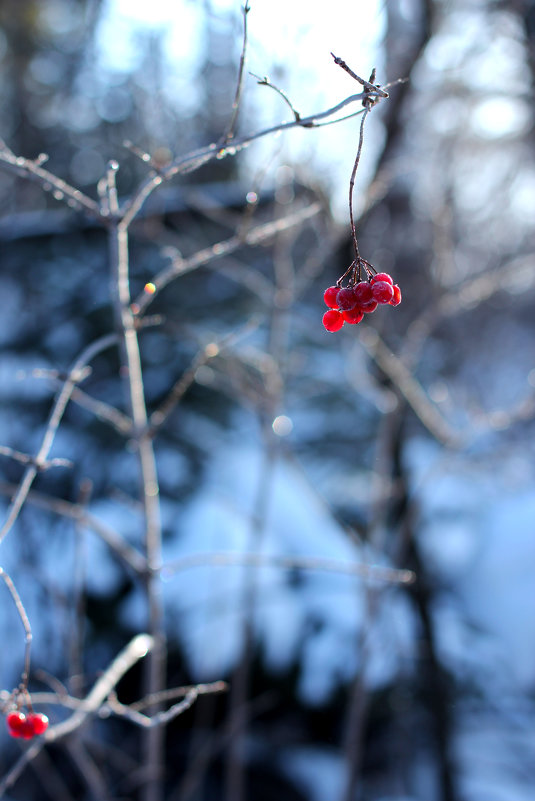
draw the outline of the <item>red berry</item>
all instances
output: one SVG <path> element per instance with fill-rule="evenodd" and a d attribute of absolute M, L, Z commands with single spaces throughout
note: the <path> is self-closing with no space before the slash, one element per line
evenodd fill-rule
<path fill-rule="evenodd" d="M 331 286 L 325 290 L 324 295 L 324 300 L 327 306 L 331 308 L 338 308 L 337 300 L 337 296 L 340 289 L 338 286 Z"/>
<path fill-rule="evenodd" d="M 344 318 L 341 312 L 332 309 L 326 312 L 323 316 L 323 324 L 326 330 L 330 332 L 335 332 L 341 329 L 344 324 Z"/>
<path fill-rule="evenodd" d="M 378 305 L 377 301 L 376 301 L 372 299 L 371 301 L 365 304 L 360 305 L 359 308 L 363 313 L 371 313 L 375 311 Z"/>
<path fill-rule="evenodd" d="M 11 711 L 6 717 L 6 722 L 9 733 L 12 737 L 22 737 L 27 722 L 25 714 L 19 711 Z"/>
<path fill-rule="evenodd" d="M 345 321 L 349 324 L 358 324 L 362 320 L 364 315 L 360 308 L 356 308 L 342 312 Z"/>
<path fill-rule="evenodd" d="M 399 305 L 401 302 L 402 297 L 401 295 L 401 291 L 399 285 L 395 284 L 394 286 L 393 284 L 393 297 L 391 301 L 390 300 L 390 305 L 395 306 Z"/>
<path fill-rule="evenodd" d="M 388 283 L 391 285 L 393 284 L 393 280 L 391 276 L 389 274 L 382 272 L 383 273 L 378 273 L 374 275 L 370 279 L 372 283 L 374 283 L 378 281 L 383 281 Z"/>
<path fill-rule="evenodd" d="M 338 308 L 344 311 L 352 309 L 357 305 L 357 299 L 355 293 L 353 289 L 348 287 L 340 289 L 337 296 L 337 300 Z"/>
<path fill-rule="evenodd" d="M 373 300 L 373 296 L 372 285 L 367 281 L 360 281 L 356 286 L 353 291 L 356 298 L 357 304 L 361 308 L 368 303 Z"/>
<path fill-rule="evenodd" d="M 28 740 L 32 739 L 35 735 L 33 724 L 27 717 L 20 729 L 18 736 L 22 737 L 23 739 Z"/>
<path fill-rule="evenodd" d="M 44 733 L 47 729 L 49 724 L 49 720 L 47 716 L 41 713 L 33 713 L 27 716 L 27 722 L 31 725 L 32 729 L 34 735 L 40 735 Z"/>
<path fill-rule="evenodd" d="M 394 296 L 393 285 L 386 281 L 374 281 L 372 287 L 373 297 L 378 303 L 383 304 L 390 303 Z"/>

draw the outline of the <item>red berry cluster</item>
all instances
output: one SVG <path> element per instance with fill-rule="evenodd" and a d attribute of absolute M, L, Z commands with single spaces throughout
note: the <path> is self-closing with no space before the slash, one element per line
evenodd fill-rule
<path fill-rule="evenodd" d="M 324 293 L 324 300 L 329 309 L 323 316 L 323 324 L 327 331 L 335 332 L 341 329 L 344 323 L 357 324 L 362 320 L 365 313 L 371 313 L 380 305 L 387 305 L 398 306 L 401 301 L 401 292 L 400 288 L 387 273 L 375 273 L 369 275 L 368 280 L 362 280 L 346 287 L 337 285 L 327 288 Z"/>
<path fill-rule="evenodd" d="M 48 717 L 44 714 L 32 712 L 26 714 L 19 710 L 14 710 L 6 715 L 6 722 L 9 733 L 11 737 L 29 740 L 36 736 L 44 734 L 48 727 L 49 723 Z"/>

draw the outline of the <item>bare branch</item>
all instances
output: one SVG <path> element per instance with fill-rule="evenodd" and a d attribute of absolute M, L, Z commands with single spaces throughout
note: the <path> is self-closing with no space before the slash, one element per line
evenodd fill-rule
<path fill-rule="evenodd" d="M 262 78 L 258 76 L 253 73 L 250 73 L 257 81 L 258 84 L 267 86 L 273 89 L 284 101 L 288 106 L 294 116 L 295 121 L 298 122 L 301 120 L 301 115 L 295 108 L 286 93 L 281 89 L 270 81 L 266 75 Z"/>
<path fill-rule="evenodd" d="M 4 142 L 0 140 L 0 166 L 25 178 L 38 182 L 46 192 L 51 192 L 56 200 L 62 201 L 73 208 L 83 209 L 94 217 L 101 218 L 101 212 L 98 204 L 82 192 L 42 167 L 47 158 L 44 154 L 33 161 L 20 156 L 16 156 L 7 146 Z"/>
<path fill-rule="evenodd" d="M 90 716 L 96 715 L 103 703 L 123 676 L 142 658 L 154 647 L 154 639 L 146 634 L 141 634 L 134 637 L 126 647 L 119 654 L 98 680 L 88 695 L 70 717 L 64 721 L 50 727 L 42 737 L 47 743 L 54 742 L 71 733 L 84 724 Z"/>
<path fill-rule="evenodd" d="M 321 211 L 320 203 L 315 203 L 296 212 L 278 220 L 257 226 L 242 234 L 220 242 L 199 251 L 185 259 L 181 257 L 154 277 L 152 282 L 154 288 L 149 295 L 145 292 L 138 296 L 133 304 L 136 315 L 141 315 L 161 290 L 175 278 L 200 267 L 215 259 L 228 255 L 241 247 L 248 245 L 256 245 L 266 241 L 283 231 L 295 226 L 316 215 Z"/>
<path fill-rule="evenodd" d="M 201 566 L 214 566 L 245 565 L 251 567 L 278 567 L 282 569 L 299 569 L 313 571 L 330 572 L 357 576 L 370 581 L 378 581 L 396 584 L 411 584 L 415 579 L 414 573 L 409 570 L 402 570 L 379 565 L 375 565 L 316 557 L 309 557 L 274 555 L 258 553 L 208 552 L 188 555 L 168 563 L 163 567 L 161 572 L 166 578 L 180 571 Z"/>
<path fill-rule="evenodd" d="M 0 576 L 6 585 L 10 593 L 22 623 L 25 633 L 25 649 L 24 666 L 21 678 L 21 691 L 25 693 L 28 681 L 30 666 L 30 654 L 32 638 L 31 626 L 23 604 L 12 580 L 8 574 L 0 566 Z"/>
<path fill-rule="evenodd" d="M 137 725 L 147 728 L 165 725 L 188 709 L 197 699 L 201 694 L 216 693 L 226 691 L 229 686 L 224 682 L 218 681 L 211 684 L 205 684 L 197 685 L 186 688 L 180 688 L 179 692 L 184 696 L 183 700 L 173 705 L 167 710 L 159 712 L 152 716 L 142 714 L 139 709 L 161 701 L 164 697 L 169 697 L 168 693 L 158 693 L 151 697 L 135 704 L 125 705 L 119 702 L 115 694 L 111 693 L 106 704 L 101 711 L 102 715 L 109 712 L 129 720 Z"/>
<path fill-rule="evenodd" d="M 381 98 L 388 98 L 389 94 L 374 83 L 375 77 L 375 68 L 374 68 L 369 82 L 363 79 L 351 70 L 344 60 L 334 55 L 335 54 L 331 52 L 334 62 L 345 70 L 349 75 L 363 86 L 364 86 L 368 93 L 372 93 Z"/>
<path fill-rule="evenodd" d="M 26 500 L 31 505 L 47 510 L 76 521 L 81 525 L 97 534 L 108 546 L 113 553 L 120 558 L 122 562 L 136 574 L 140 576 L 146 575 L 148 569 L 146 560 L 142 554 L 130 545 L 113 529 L 87 512 L 83 505 L 73 503 L 60 499 L 50 497 L 32 490 L 28 494 Z M 11 496 L 16 489 L 15 485 L 0 482 L 0 494 Z"/>
<path fill-rule="evenodd" d="M 38 471 L 45 462 L 52 446 L 58 428 L 76 383 L 87 374 L 82 369 L 99 353 L 117 342 L 116 334 L 110 334 L 100 338 L 86 348 L 74 363 L 64 384 L 57 397 L 50 415 L 41 446 L 32 463 L 26 470 L 9 508 L 7 518 L 0 530 L 0 542 L 4 539 L 16 520 L 30 490 Z"/>
<path fill-rule="evenodd" d="M 209 343 L 202 348 L 193 360 L 190 366 L 175 383 L 166 397 L 160 405 L 152 414 L 150 418 L 147 432 L 150 437 L 154 437 L 158 429 L 163 425 L 195 379 L 198 369 L 230 347 L 257 327 L 257 320 L 253 320 L 241 329 L 230 334 L 218 341 Z"/>
<path fill-rule="evenodd" d="M 46 460 L 38 465 L 35 463 L 35 457 L 6 446 L 0 446 L 0 455 L 8 457 L 24 465 L 32 464 L 40 470 L 47 470 L 54 467 L 72 467 L 73 463 L 71 460 L 63 458 L 54 458 L 50 460 Z"/>
<path fill-rule="evenodd" d="M 240 59 L 237 85 L 234 99 L 232 107 L 232 116 L 227 131 L 222 138 L 222 143 L 226 145 L 234 136 L 234 131 L 239 111 L 240 103 L 243 90 L 244 76 L 244 71 L 247 48 L 247 38 L 248 34 L 247 25 L 247 18 L 250 8 L 248 0 L 246 0 L 245 4 L 242 10 L 243 14 L 243 36 L 242 49 Z"/>
<path fill-rule="evenodd" d="M 169 180 L 179 174 L 190 172 L 199 168 L 210 161 L 234 155 L 241 149 L 258 139 L 298 127 L 309 128 L 317 127 L 319 121 L 331 118 L 332 123 L 337 121 L 335 115 L 346 106 L 366 98 L 383 97 L 385 92 L 370 91 L 349 96 L 334 106 L 324 111 L 295 120 L 278 124 L 254 133 L 233 139 L 228 147 L 222 148 L 218 144 L 213 144 L 177 158 L 158 173 L 153 173 L 142 183 L 136 192 L 123 209 L 123 224 L 127 227 L 138 214 L 146 200 L 163 181 Z"/>
<path fill-rule="evenodd" d="M 441 414 L 436 406 L 430 399 L 419 382 L 415 378 L 402 360 L 393 353 L 381 339 L 376 331 L 368 327 L 361 330 L 360 342 L 378 365 L 390 379 L 410 405 L 417 416 L 423 424 L 438 441 L 451 447 L 459 447 L 463 444 L 464 440 L 460 433 L 454 430 Z"/>

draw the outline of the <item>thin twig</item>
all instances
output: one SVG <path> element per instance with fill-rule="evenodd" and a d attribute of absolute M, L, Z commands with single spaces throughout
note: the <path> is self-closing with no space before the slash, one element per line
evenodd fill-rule
<path fill-rule="evenodd" d="M 170 164 L 157 173 L 148 176 L 129 200 L 123 209 L 123 222 L 127 227 L 141 210 L 145 202 L 155 189 L 164 181 L 169 180 L 177 175 L 193 171 L 213 160 L 235 155 L 242 148 L 261 138 L 298 127 L 309 128 L 315 128 L 319 121 L 334 117 L 342 109 L 351 104 L 362 100 L 367 97 L 383 97 L 385 93 L 379 94 L 373 91 L 351 95 L 325 111 L 309 115 L 300 119 L 274 125 L 257 132 L 233 139 L 229 146 L 223 149 L 215 143 L 177 158 Z M 331 122 L 337 122 L 335 117 Z"/>
<path fill-rule="evenodd" d="M 236 90 L 234 100 L 232 106 L 232 114 L 227 131 L 222 138 L 222 144 L 224 145 L 234 138 L 234 131 L 239 111 L 244 81 L 244 70 L 246 57 L 248 32 L 247 23 L 247 18 L 250 8 L 248 0 L 246 0 L 242 10 L 243 14 L 243 37 Z"/>
<path fill-rule="evenodd" d="M 217 341 L 208 343 L 197 353 L 190 366 L 175 383 L 166 397 L 159 406 L 151 415 L 147 432 L 153 438 L 157 431 L 167 420 L 188 389 L 194 383 L 199 368 L 232 346 L 242 338 L 258 327 L 257 320 L 253 319 L 240 329 L 231 333 Z"/>
<path fill-rule="evenodd" d="M 417 416 L 423 424 L 438 441 L 450 447 L 461 447 L 464 442 L 462 435 L 454 429 L 441 414 L 436 406 L 430 399 L 421 385 L 412 374 L 403 361 L 392 352 L 382 340 L 376 331 L 368 327 L 361 330 L 360 342 L 382 370 L 392 381 L 394 385 L 408 402 Z"/>
<path fill-rule="evenodd" d="M 0 566 L 0 577 L 4 582 L 10 593 L 18 613 L 25 632 L 25 646 L 24 667 L 21 676 L 20 690 L 25 693 L 29 677 L 30 663 L 30 656 L 32 637 L 32 633 L 29 620 L 23 604 L 12 580 L 8 574 Z"/>
<path fill-rule="evenodd" d="M 295 108 L 288 96 L 281 88 L 271 82 L 267 76 L 261 77 L 253 73 L 249 73 L 257 80 L 258 85 L 263 85 L 273 89 L 283 100 L 290 109 L 296 122 L 301 122 L 301 115 Z"/>
<path fill-rule="evenodd" d="M 57 457 L 50 460 L 46 460 L 38 465 L 35 464 L 35 457 L 6 446 L 0 446 L 0 455 L 8 457 L 24 465 L 32 464 L 42 471 L 55 467 L 66 467 L 70 468 L 74 465 L 71 460 Z"/>
<path fill-rule="evenodd" d="M 114 694 L 110 694 L 106 705 L 103 709 L 103 713 L 109 711 L 117 716 L 125 718 L 135 724 L 144 728 L 151 728 L 164 726 L 179 715 L 191 707 L 193 703 L 197 700 L 199 693 L 196 687 L 191 687 L 185 693 L 185 697 L 180 701 L 173 705 L 168 709 L 149 716 L 143 714 L 131 706 L 120 703 Z M 227 687 L 222 682 L 218 682 L 218 689 L 211 692 L 218 692 Z M 150 703 L 154 704 L 154 700 Z"/>
<path fill-rule="evenodd" d="M 188 555 L 168 563 L 162 568 L 162 576 L 167 578 L 183 570 L 204 566 L 220 567 L 234 565 L 241 565 L 258 568 L 265 567 L 277 567 L 290 570 L 296 569 L 326 572 L 357 576 L 368 581 L 377 581 L 395 584 L 409 584 L 413 582 L 415 577 L 413 572 L 384 566 L 317 557 L 306 557 L 290 555 L 277 555 L 248 552 L 243 553 L 223 552 L 208 552 Z"/>
<path fill-rule="evenodd" d="M 21 176 L 38 182 L 45 191 L 52 192 L 56 200 L 66 202 L 68 206 L 78 207 L 89 213 L 94 217 L 101 218 L 100 205 L 82 192 L 42 167 L 47 158 L 43 155 L 35 160 L 27 159 L 21 156 L 16 156 L 4 142 L 0 140 L 0 163 L 6 169 L 12 171 Z"/>
<path fill-rule="evenodd" d="M 374 69 L 372 73 L 372 78 L 368 81 L 360 77 L 352 70 L 349 67 L 344 60 L 336 56 L 331 51 L 331 55 L 333 58 L 335 63 L 343 69 L 354 79 L 361 84 L 365 88 L 367 93 L 372 93 L 378 97 L 383 98 L 388 98 L 389 94 L 379 87 L 381 86 L 374 83 L 375 71 Z"/>
<path fill-rule="evenodd" d="M 91 413 L 98 419 L 109 424 L 120 434 L 124 436 L 131 436 L 133 428 L 132 421 L 128 416 L 118 409 L 108 403 L 93 397 L 76 386 L 72 393 L 71 400 L 78 405 Z"/>
<path fill-rule="evenodd" d="M 79 525 L 83 526 L 97 534 L 108 546 L 113 554 L 120 558 L 122 562 L 138 576 L 145 576 L 148 569 L 145 557 L 131 545 L 127 543 L 119 533 L 86 511 L 82 505 L 56 498 L 32 490 L 27 495 L 26 502 L 34 506 L 51 511 L 61 516 L 77 521 Z M 0 494 L 9 496 L 13 494 L 16 489 L 16 485 L 0 482 Z"/>
<path fill-rule="evenodd" d="M 210 683 L 204 683 L 171 688 L 161 691 L 154 695 L 145 697 L 128 705 L 130 709 L 139 711 L 154 705 L 184 697 L 194 689 L 198 696 L 208 694 L 224 692 L 228 690 L 228 684 L 223 681 L 217 681 Z M 37 707 L 41 706 L 66 708 L 75 711 L 85 709 L 86 699 L 70 695 L 63 687 L 56 692 L 32 692 L 32 706 Z M 100 716 L 105 717 L 112 713 L 105 700 L 97 711 Z M 0 691 L 0 706 L 5 705 L 12 695 L 6 691 Z"/>
<path fill-rule="evenodd" d="M 57 741 L 81 727 L 89 717 L 97 714 L 99 710 L 119 681 L 133 666 L 137 662 L 151 651 L 154 646 L 154 639 L 147 634 L 141 634 L 134 637 L 109 666 L 97 681 L 88 695 L 80 704 L 73 714 L 64 721 L 50 727 L 43 736 L 44 740 L 48 743 Z"/>
<path fill-rule="evenodd" d="M 200 267 L 215 259 L 221 258 L 234 252 L 241 247 L 250 245 L 254 246 L 266 241 L 280 233 L 293 227 L 318 214 L 321 210 L 321 204 L 314 203 L 309 206 L 278 220 L 256 226 L 243 234 L 229 238 L 197 252 L 190 257 L 178 259 L 155 276 L 151 282 L 154 286 L 154 290 L 149 294 L 145 292 L 139 295 L 133 304 L 136 315 L 141 315 L 155 298 L 159 292 L 175 278 Z"/>
<path fill-rule="evenodd" d="M 96 355 L 117 342 L 116 334 L 110 334 L 100 338 L 86 348 L 74 363 L 62 388 L 57 397 L 50 415 L 41 445 L 32 463 L 26 470 L 9 508 L 7 517 L 0 531 L 0 542 L 3 540 L 15 522 L 27 497 L 37 473 L 46 460 L 51 448 L 60 423 L 76 383 L 84 376 L 83 369 Z"/>

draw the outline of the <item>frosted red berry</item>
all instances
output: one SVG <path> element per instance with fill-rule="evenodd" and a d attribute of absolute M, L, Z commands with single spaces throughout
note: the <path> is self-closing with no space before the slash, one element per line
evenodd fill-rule
<path fill-rule="evenodd" d="M 5 717 L 9 735 L 13 737 L 29 740 L 36 736 L 42 735 L 47 730 L 49 723 L 48 717 L 44 714 L 31 712 L 27 715 L 20 711 L 14 710 Z"/>
<path fill-rule="evenodd" d="M 394 296 L 394 293 L 392 284 L 386 281 L 373 281 L 372 288 L 373 298 L 377 303 L 382 304 L 390 303 Z"/>
<path fill-rule="evenodd" d="M 49 724 L 49 720 L 47 716 L 41 713 L 33 713 L 27 716 L 28 723 L 32 726 L 34 736 L 35 735 L 42 735 L 47 729 Z"/>
<path fill-rule="evenodd" d="M 336 310 L 332 309 L 323 314 L 323 324 L 325 328 L 328 332 L 335 332 L 341 329 L 344 324 L 344 318 L 342 313 Z"/>
<path fill-rule="evenodd" d="M 23 739 L 28 740 L 32 739 L 35 735 L 33 724 L 27 716 L 26 719 L 20 728 L 18 736 Z"/>
<path fill-rule="evenodd" d="M 393 286 L 393 280 L 391 276 L 386 273 L 382 272 L 374 275 L 370 278 L 372 284 L 379 281 L 386 282 Z"/>
<path fill-rule="evenodd" d="M 354 287 L 354 292 L 358 306 L 362 308 L 365 305 L 373 300 L 373 292 L 371 283 L 367 281 L 361 281 Z"/>
<path fill-rule="evenodd" d="M 399 285 L 395 284 L 393 286 L 393 297 L 391 301 L 389 302 L 391 306 L 396 306 L 400 304 L 402 299 L 401 292 Z"/>
<path fill-rule="evenodd" d="M 24 713 L 19 711 L 11 711 L 6 717 L 6 722 L 9 734 L 13 737 L 17 738 L 23 736 L 23 731 L 26 725 L 26 717 Z"/>
<path fill-rule="evenodd" d="M 324 300 L 327 306 L 331 308 L 338 308 L 337 297 L 338 293 L 341 289 L 337 286 L 331 286 L 325 290 L 324 295 Z"/>
<path fill-rule="evenodd" d="M 354 290 L 348 287 L 340 289 L 337 296 L 337 300 L 338 308 L 344 311 L 350 310 L 354 308 L 357 304 L 357 298 Z"/>
<path fill-rule="evenodd" d="M 357 306 L 356 308 L 349 310 L 343 312 L 343 317 L 345 322 L 349 324 L 358 324 L 363 319 L 364 313 Z"/>
<path fill-rule="evenodd" d="M 360 323 L 364 315 L 374 312 L 379 304 L 397 306 L 401 301 L 401 290 L 388 273 L 372 273 L 375 268 L 363 259 L 357 259 L 338 281 L 336 285 L 328 287 L 324 292 L 324 300 L 329 309 L 323 316 L 323 325 L 328 332 L 335 332 L 341 329 L 345 323 L 353 325 Z M 343 279 L 347 277 L 348 286 L 341 286 Z M 357 280 L 363 276 L 365 280 Z"/>

